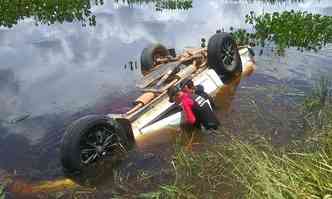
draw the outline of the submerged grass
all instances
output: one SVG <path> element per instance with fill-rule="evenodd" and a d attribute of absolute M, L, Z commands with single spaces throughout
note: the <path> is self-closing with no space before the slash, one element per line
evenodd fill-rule
<path fill-rule="evenodd" d="M 4 186 L 0 184 L 0 199 L 5 199 L 5 191 Z"/>
<path fill-rule="evenodd" d="M 331 125 L 332 113 L 332 109 L 329 91 L 329 80 L 323 77 L 317 84 L 311 95 L 306 98 L 303 105 L 303 111 L 305 118 L 304 122 L 308 123 L 305 129 L 305 137 L 288 147 L 279 148 L 273 147 L 269 140 L 262 137 L 249 140 L 244 140 L 224 130 L 217 135 L 222 142 L 208 146 L 205 152 L 201 153 L 196 153 L 178 145 L 176 147 L 176 152 L 171 163 L 173 165 L 175 178 L 173 183 L 166 185 L 161 185 L 159 191 L 141 194 L 141 198 L 269 198 L 273 199 L 286 198 L 332 198 L 332 129 Z"/>

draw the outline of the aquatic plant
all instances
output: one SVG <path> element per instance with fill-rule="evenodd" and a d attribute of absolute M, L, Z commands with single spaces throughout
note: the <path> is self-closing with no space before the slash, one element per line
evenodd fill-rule
<path fill-rule="evenodd" d="M 155 5 L 155 9 L 158 11 L 169 10 L 187 10 L 192 8 L 193 7 L 192 5 L 193 1 L 191 0 L 122 0 L 122 2 L 128 4 L 129 6 L 147 4 L 152 3 Z M 119 0 L 115 0 L 116 3 L 120 2 Z"/>
<path fill-rule="evenodd" d="M 95 15 L 92 15 L 90 10 L 91 6 L 90 0 L 61 0 L 57 1 L 51 0 L 27 0 L 23 1 L 17 0 L 2 0 L 0 4 L 0 26 L 6 27 L 10 28 L 17 24 L 19 21 L 29 17 L 33 17 L 35 21 L 36 25 L 41 24 L 47 24 L 62 23 L 67 22 L 80 21 L 84 27 L 87 24 L 92 26 L 96 24 L 96 20 Z M 95 5 L 103 5 L 103 0 L 95 0 Z"/>
<path fill-rule="evenodd" d="M 157 11 L 168 10 L 187 10 L 192 8 L 192 0 L 170 0 L 164 1 L 166 0 L 158 0 L 160 1 L 156 1 L 156 9 Z"/>
<path fill-rule="evenodd" d="M 91 9 L 92 2 L 96 5 L 103 5 L 105 0 L 93 0 L 95 1 L 85 0 L 61 0 L 57 1 L 51 0 L 27 0 L 23 1 L 17 0 L 2 0 L 0 4 L 0 26 L 11 28 L 17 24 L 22 20 L 26 18 L 32 17 L 35 21 L 35 25 L 42 24 L 46 24 L 50 25 L 56 23 L 72 22 L 76 21 L 81 22 L 82 26 L 90 25 L 91 26 L 96 26 L 96 16 L 92 14 Z M 121 1 L 129 5 L 147 3 L 155 3 L 156 10 L 160 11 L 166 9 L 187 9 L 192 8 L 192 0 L 159 0 L 155 1 L 143 0 L 129 0 L 125 1 Z M 117 0 L 115 0 L 115 2 L 120 2 Z"/>
<path fill-rule="evenodd" d="M 35 20 L 36 25 L 41 24 L 46 24 L 50 25 L 55 23 L 59 23 L 79 21 L 84 26 L 88 25 L 92 26 L 96 25 L 96 16 L 91 13 L 91 4 L 100 5 L 104 5 L 104 0 L 61 0 L 57 1 L 47 0 L 27 0 L 23 1 L 17 0 L 2 0 L 0 4 L 0 26 L 10 28 L 14 26 L 24 19 L 31 17 Z M 193 8 L 193 0 L 114 0 L 115 3 L 124 3 L 132 7 L 133 5 L 154 4 L 155 10 L 159 11 L 168 10 L 188 10 Z M 268 4 L 275 4 L 283 2 L 289 2 L 296 3 L 304 1 L 302 0 L 246 0 L 246 2 L 251 3 L 259 1 Z"/>
<path fill-rule="evenodd" d="M 304 110 L 307 112 L 311 112 L 315 111 L 316 112 L 321 110 L 329 103 L 329 99 L 331 96 L 331 91 L 329 90 L 331 86 L 331 83 L 328 77 L 322 76 L 316 83 L 311 93 L 311 95 L 307 96 L 304 103 Z"/>
<path fill-rule="evenodd" d="M 277 12 L 271 13 L 266 13 L 261 15 L 257 15 L 253 12 L 250 12 L 250 14 L 246 15 L 246 23 L 251 25 L 253 30 L 251 33 L 243 29 L 241 29 L 234 31 L 234 28 L 230 28 L 236 38 L 240 45 L 251 43 L 254 43 L 259 46 L 263 47 L 267 44 L 275 44 L 276 51 L 279 55 L 283 54 L 286 48 L 294 47 L 301 51 L 308 50 L 318 51 L 323 47 L 332 42 L 332 17 L 300 11 L 290 10 L 292 11 L 285 11 L 281 13 Z"/>
<path fill-rule="evenodd" d="M 303 105 L 303 111 L 305 124 L 311 129 L 314 130 L 320 130 L 324 127 L 328 126 L 332 121 L 332 111 L 331 105 L 332 107 L 331 100 L 332 95 L 331 90 L 331 82 L 328 77 L 322 76 L 316 83 L 310 95 L 305 98 Z"/>
<path fill-rule="evenodd" d="M 0 199 L 5 199 L 5 191 L 4 186 L 0 184 Z"/>

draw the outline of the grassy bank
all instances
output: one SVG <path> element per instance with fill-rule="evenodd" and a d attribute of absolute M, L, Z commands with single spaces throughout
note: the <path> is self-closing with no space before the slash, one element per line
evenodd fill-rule
<path fill-rule="evenodd" d="M 240 136 L 236 136 L 223 130 L 217 136 L 222 142 L 208 146 L 204 153 L 197 153 L 190 151 L 183 147 L 177 146 L 177 151 L 171 163 L 175 177 L 174 182 L 166 185 L 162 185 L 158 191 L 149 193 L 141 194 L 142 198 L 325 198 L 323 199 L 332 198 L 332 129 L 331 124 L 332 114 L 331 98 L 329 90 L 329 82 L 326 78 L 322 78 L 317 84 L 311 95 L 306 98 L 303 104 L 303 110 L 304 134 L 293 143 L 288 146 L 280 147 L 275 147 L 270 143 L 269 139 L 259 136 L 251 135 L 252 139 L 243 140 Z"/>

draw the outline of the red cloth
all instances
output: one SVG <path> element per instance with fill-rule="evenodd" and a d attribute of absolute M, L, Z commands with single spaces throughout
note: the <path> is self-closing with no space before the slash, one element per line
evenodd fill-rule
<path fill-rule="evenodd" d="M 184 93 L 186 93 L 188 96 L 192 98 L 193 95 L 192 92 L 189 91 L 185 89 L 180 90 Z"/>
<path fill-rule="evenodd" d="M 185 117 L 186 124 L 187 123 L 191 125 L 194 125 L 196 121 L 196 118 L 192 110 L 193 109 L 194 103 L 193 99 L 191 98 L 189 94 L 184 92 L 181 98 L 181 104 Z"/>

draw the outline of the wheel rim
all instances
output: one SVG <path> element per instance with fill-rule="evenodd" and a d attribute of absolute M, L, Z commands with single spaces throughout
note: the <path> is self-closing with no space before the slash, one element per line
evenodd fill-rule
<path fill-rule="evenodd" d="M 235 49 L 234 46 L 230 40 L 226 40 L 223 44 L 222 47 L 221 52 L 221 59 L 223 63 L 225 68 L 229 71 L 233 71 L 235 69 L 234 58 Z"/>
<path fill-rule="evenodd" d="M 99 127 L 94 127 L 84 134 L 80 143 L 80 147 L 81 163 L 85 165 L 87 165 L 95 162 L 102 159 L 107 156 L 112 155 L 118 150 L 125 151 L 125 147 L 121 144 L 121 140 L 119 136 L 116 134 L 113 128 L 106 126 L 97 126 Z"/>

